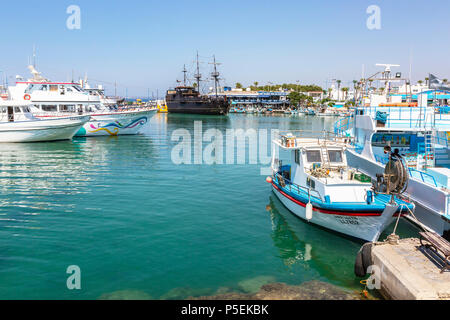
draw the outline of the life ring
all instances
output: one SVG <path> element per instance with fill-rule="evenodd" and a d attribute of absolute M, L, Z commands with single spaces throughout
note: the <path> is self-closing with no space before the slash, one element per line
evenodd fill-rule
<path fill-rule="evenodd" d="M 25 94 L 24 96 L 24 100 L 30 100 L 31 98 L 32 97 L 28 94 Z"/>

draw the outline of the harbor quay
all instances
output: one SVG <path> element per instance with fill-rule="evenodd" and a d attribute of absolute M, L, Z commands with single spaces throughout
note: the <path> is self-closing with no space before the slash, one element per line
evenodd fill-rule
<path fill-rule="evenodd" d="M 369 279 L 372 283 L 386 299 L 403 300 L 450 300 L 450 272 L 440 272 L 448 262 L 436 252 L 422 245 L 418 238 L 405 238 L 392 243 L 388 241 L 374 244 L 371 251 L 370 256 L 372 266 L 371 271 L 375 270 L 375 266 L 377 271 L 372 273 Z"/>

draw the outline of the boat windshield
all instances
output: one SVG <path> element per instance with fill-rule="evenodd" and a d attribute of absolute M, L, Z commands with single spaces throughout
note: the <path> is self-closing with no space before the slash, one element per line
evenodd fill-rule
<path fill-rule="evenodd" d="M 306 151 L 307 161 L 311 163 L 314 162 L 322 162 L 321 157 L 320 150 L 308 150 Z"/>
<path fill-rule="evenodd" d="M 332 162 L 341 163 L 343 160 L 342 156 L 342 152 L 339 150 L 329 150 L 328 153 L 329 158 L 330 162 Z"/>

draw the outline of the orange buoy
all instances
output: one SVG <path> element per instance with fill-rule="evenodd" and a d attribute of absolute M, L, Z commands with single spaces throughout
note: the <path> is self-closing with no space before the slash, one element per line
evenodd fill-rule
<path fill-rule="evenodd" d="M 267 178 L 266 176 L 266 182 L 271 184 L 272 182 L 272 177 L 268 176 Z"/>

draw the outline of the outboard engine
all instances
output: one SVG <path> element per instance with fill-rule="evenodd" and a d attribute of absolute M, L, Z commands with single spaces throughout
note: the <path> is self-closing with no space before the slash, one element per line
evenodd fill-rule
<path fill-rule="evenodd" d="M 395 149 L 389 156 L 389 160 L 385 167 L 384 174 L 376 174 L 377 180 L 374 185 L 374 190 L 378 193 L 382 193 L 394 195 L 399 195 L 403 193 L 406 189 L 408 185 L 409 177 L 408 171 L 406 167 L 405 162 L 403 158 L 399 153 L 398 149 Z"/>

